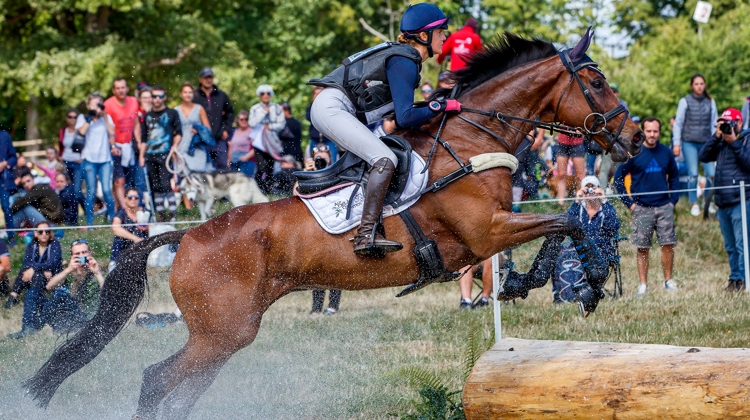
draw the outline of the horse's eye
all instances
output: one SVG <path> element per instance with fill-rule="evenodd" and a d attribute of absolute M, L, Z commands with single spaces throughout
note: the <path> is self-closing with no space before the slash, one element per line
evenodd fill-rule
<path fill-rule="evenodd" d="M 603 85 L 602 81 L 599 79 L 595 79 L 592 83 L 592 87 L 596 89 L 601 89 Z"/>

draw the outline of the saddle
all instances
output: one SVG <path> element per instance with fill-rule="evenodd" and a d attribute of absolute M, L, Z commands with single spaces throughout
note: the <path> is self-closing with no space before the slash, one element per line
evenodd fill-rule
<path fill-rule="evenodd" d="M 334 187 L 341 184 L 352 183 L 362 186 L 366 183 L 370 165 L 359 157 L 348 151 L 332 165 L 319 171 L 305 171 L 293 172 L 298 181 L 297 188 L 298 193 L 304 195 L 314 194 Z M 391 204 L 399 199 L 407 184 L 408 178 L 410 172 L 412 147 L 407 140 L 400 136 L 390 135 L 381 137 L 381 141 L 393 151 L 397 158 L 396 170 L 390 182 L 384 204 Z"/>

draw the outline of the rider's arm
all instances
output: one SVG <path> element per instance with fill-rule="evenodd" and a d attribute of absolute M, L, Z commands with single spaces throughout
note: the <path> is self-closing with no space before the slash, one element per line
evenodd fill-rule
<path fill-rule="evenodd" d="M 387 61 L 386 66 L 387 76 L 394 104 L 397 125 L 406 128 L 418 126 L 435 116 L 438 113 L 433 111 L 428 107 L 414 108 L 414 87 L 417 81 L 418 75 L 418 67 L 414 62 L 407 58 L 399 56 L 393 56 Z"/>

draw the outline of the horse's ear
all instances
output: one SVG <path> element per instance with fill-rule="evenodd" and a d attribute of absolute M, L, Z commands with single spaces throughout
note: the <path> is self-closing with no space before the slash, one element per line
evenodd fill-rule
<path fill-rule="evenodd" d="M 588 27 L 586 32 L 581 39 L 577 44 L 572 50 L 570 54 L 572 60 L 576 61 L 582 58 L 586 52 L 590 45 L 594 35 L 592 27 Z"/>

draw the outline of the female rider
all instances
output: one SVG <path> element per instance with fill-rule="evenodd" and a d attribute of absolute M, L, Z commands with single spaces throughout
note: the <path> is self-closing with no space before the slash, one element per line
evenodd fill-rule
<path fill-rule="evenodd" d="M 414 108 L 414 91 L 419 85 L 421 64 L 433 55 L 435 51 L 440 52 L 446 37 L 443 32 L 448 26 L 448 19 L 438 7 L 424 2 L 409 7 L 403 15 L 400 26 L 401 34 L 398 39 L 399 43 L 385 43 L 351 56 L 339 67 L 324 78 L 311 80 L 309 84 L 326 87 L 314 100 L 311 111 L 311 122 L 322 134 L 344 149 L 348 150 L 369 163 L 371 167 L 364 198 L 362 219 L 354 240 L 354 253 L 366 257 L 381 257 L 387 252 L 394 252 L 402 249 L 402 244 L 387 240 L 376 231 L 375 226 L 379 220 L 388 186 L 396 167 L 397 159 L 391 150 L 375 135 L 367 129 L 365 125 L 382 119 L 385 114 L 394 111 L 398 126 L 404 128 L 419 126 L 443 111 L 460 111 L 461 105 L 457 100 L 432 101 L 429 107 Z"/>

